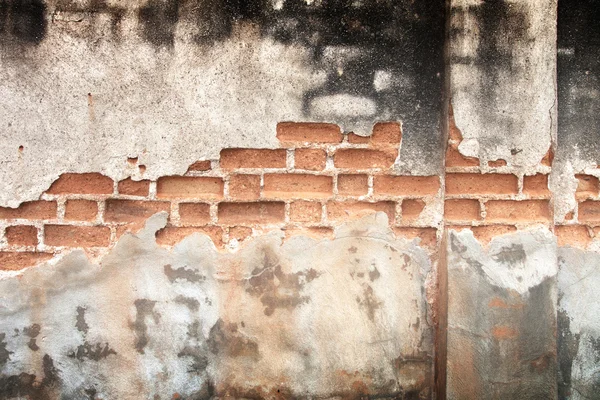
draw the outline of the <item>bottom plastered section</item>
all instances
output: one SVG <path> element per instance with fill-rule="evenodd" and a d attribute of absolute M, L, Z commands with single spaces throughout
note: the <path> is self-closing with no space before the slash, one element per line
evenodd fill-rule
<path fill-rule="evenodd" d="M 199 399 L 215 397 L 250 398 L 357 398 L 368 395 L 380 398 L 431 398 L 432 334 L 425 289 L 431 263 L 426 253 L 415 242 L 393 237 L 384 214 L 378 213 L 336 228 L 334 240 L 316 240 L 299 236 L 283 242 L 281 230 L 253 239 L 236 253 L 218 252 L 208 237 L 194 233 L 169 250 L 157 246 L 154 233 L 166 224 L 166 215 L 154 215 L 138 235 L 125 235 L 97 265 L 92 263 L 79 251 L 0 281 L 0 398 L 68 399 Z"/>

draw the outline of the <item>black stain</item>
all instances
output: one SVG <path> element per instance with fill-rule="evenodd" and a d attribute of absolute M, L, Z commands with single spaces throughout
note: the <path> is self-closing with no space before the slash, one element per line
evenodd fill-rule
<path fill-rule="evenodd" d="M 148 327 L 146 323 L 146 318 L 151 316 L 155 324 L 159 322 L 160 317 L 158 313 L 154 311 L 154 307 L 157 302 L 146 299 L 136 299 L 134 303 L 136 310 L 136 320 L 131 324 L 131 328 L 135 331 L 136 338 L 134 346 L 140 354 L 144 354 L 144 349 L 147 345 L 149 341 L 148 334 Z"/>
<path fill-rule="evenodd" d="M 4 366 L 10 359 L 10 354 L 12 354 L 12 352 L 8 351 L 7 348 L 7 344 L 9 344 L 5 341 L 6 335 L 5 333 L 0 333 L 0 366 Z"/>
<path fill-rule="evenodd" d="M 36 351 L 39 350 L 39 346 L 37 345 L 36 340 L 37 337 L 41 331 L 41 326 L 38 324 L 33 324 L 29 327 L 27 327 L 23 329 L 24 334 L 30 338 L 30 341 L 28 342 L 28 346 L 32 351 Z"/>
<path fill-rule="evenodd" d="M 0 376 L 0 399 L 5 399 L 24 398 L 32 400 L 51 400 L 59 398 L 58 390 L 61 383 L 60 372 L 54 365 L 53 359 L 46 353 L 42 359 L 42 369 L 44 373 L 44 377 L 40 380 L 36 379 L 36 375 L 32 374 L 23 373 L 16 375 L 5 376 Z"/>
<path fill-rule="evenodd" d="M 8 35 L 17 40 L 25 43 L 38 44 L 45 38 L 47 29 L 46 10 L 46 4 L 40 0 L 0 0 L 0 35 Z"/>
<path fill-rule="evenodd" d="M 254 360 L 258 360 L 260 356 L 258 344 L 238 331 L 238 326 L 234 323 L 226 323 L 220 318 L 211 329 L 207 342 L 208 348 L 214 355 L 233 357 L 247 357 Z"/>
<path fill-rule="evenodd" d="M 570 329 L 570 318 L 566 312 L 559 309 L 557 313 L 557 341 L 558 363 L 558 400 L 565 400 L 571 398 L 572 394 L 572 371 L 573 361 L 577 354 L 579 347 L 579 342 L 580 338 L 578 334 L 573 334 Z"/>
<path fill-rule="evenodd" d="M 89 326 L 86 322 L 85 317 L 86 308 L 84 307 L 78 306 L 76 310 L 77 311 L 76 322 L 75 326 L 77 330 L 85 334 L 87 334 L 89 330 Z"/>
<path fill-rule="evenodd" d="M 82 362 L 85 359 L 96 361 L 106 358 L 111 355 L 117 355 L 116 351 L 110 347 L 108 343 L 100 344 L 102 343 L 91 344 L 86 341 L 83 345 L 79 345 L 76 350 L 70 351 L 67 355 L 71 358 L 75 358 Z"/>
<path fill-rule="evenodd" d="M 170 264 L 164 265 L 164 272 L 167 276 L 170 282 L 174 282 L 178 280 L 186 280 L 193 283 L 202 282 L 206 280 L 206 276 L 199 274 L 195 271 L 184 267 L 174 269 Z"/>
<path fill-rule="evenodd" d="M 174 38 L 174 33 L 179 17 L 179 10 L 180 0 L 168 0 L 164 1 L 158 0 L 150 0 L 144 7 L 140 8 L 138 15 L 140 21 L 143 25 L 143 33 L 145 38 L 151 43 L 156 46 L 173 46 Z"/>
<path fill-rule="evenodd" d="M 491 258 L 498 262 L 508 264 L 512 266 L 518 263 L 522 263 L 526 261 L 527 255 L 524 249 L 522 244 L 510 244 L 512 245 L 500 248 L 496 254 L 491 255 Z"/>
<path fill-rule="evenodd" d="M 200 302 L 197 299 L 180 295 L 178 295 L 175 299 L 176 304 L 177 303 L 182 304 L 188 307 L 190 311 L 198 311 L 200 306 Z"/>

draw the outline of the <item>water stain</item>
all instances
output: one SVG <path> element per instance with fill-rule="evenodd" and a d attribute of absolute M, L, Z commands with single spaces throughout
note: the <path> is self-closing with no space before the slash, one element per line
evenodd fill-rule
<path fill-rule="evenodd" d="M 153 318 L 154 323 L 158 323 L 160 318 L 159 314 L 153 310 L 156 303 L 157 302 L 146 299 L 137 299 L 134 303 L 136 310 L 136 320 L 131 324 L 131 328 L 135 331 L 136 338 L 134 346 L 140 354 L 144 354 L 144 349 L 149 342 L 148 333 L 148 327 L 145 320 L 149 317 Z"/>

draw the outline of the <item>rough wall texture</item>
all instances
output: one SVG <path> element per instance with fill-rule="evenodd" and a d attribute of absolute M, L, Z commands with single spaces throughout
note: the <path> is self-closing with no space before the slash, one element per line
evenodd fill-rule
<path fill-rule="evenodd" d="M 0 399 L 220 398 L 595 399 L 600 391 L 600 327 L 597 296 L 600 228 L 600 170 L 597 158 L 598 5 L 593 1 L 520 0 L 427 2 L 326 0 L 77 1 L 0 0 L 0 212 Z"/>

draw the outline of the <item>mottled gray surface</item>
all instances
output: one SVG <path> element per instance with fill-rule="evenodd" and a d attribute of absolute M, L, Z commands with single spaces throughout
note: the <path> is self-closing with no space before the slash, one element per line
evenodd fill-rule
<path fill-rule="evenodd" d="M 278 121 L 320 121 L 340 124 L 344 130 L 368 135 L 375 121 L 402 121 L 405 135 L 398 166 L 414 174 L 434 174 L 440 172 L 442 163 L 441 119 L 443 96 L 444 1 L 419 2 L 386 0 L 318 2 L 294 0 L 244 2 L 232 0 L 107 1 L 10 0 L 0 5 L 0 179 L 3 183 L 0 205 L 16 206 L 22 201 L 35 199 L 63 172 L 101 172 L 116 179 L 132 175 L 137 179 L 184 173 L 190 164 L 199 159 L 215 159 L 224 147 L 276 147 L 275 129 Z M 127 164 L 126 157 L 137 157 L 146 168 L 144 174 Z"/>
<path fill-rule="evenodd" d="M 485 249 L 467 229 L 458 233 L 452 230 L 448 234 L 448 307 L 447 390 L 449 399 L 555 399 L 557 394 L 556 375 L 556 278 L 557 270 L 555 238 L 546 228 L 538 229 L 495 237 Z"/>
<path fill-rule="evenodd" d="M 190 399 L 229 395 L 235 398 L 325 398 L 366 394 L 403 398 L 430 398 L 432 357 L 432 333 L 424 293 L 424 283 L 430 267 L 428 255 L 413 242 L 393 238 L 383 212 L 338 228 L 335 239 L 318 241 L 299 236 L 282 243 L 283 233 L 278 231 L 252 240 L 237 253 L 218 253 L 208 237 L 195 234 L 183 240 L 170 252 L 155 245 L 154 232 L 166 223 L 165 215 L 153 216 L 139 236 L 127 235 L 97 265 L 89 263 L 82 252 L 75 252 L 55 262 L 27 270 L 19 276 L 0 280 L 0 399 L 30 396 L 35 399 L 72 398 L 134 399 L 147 398 L 171 399 L 175 393 Z"/>

